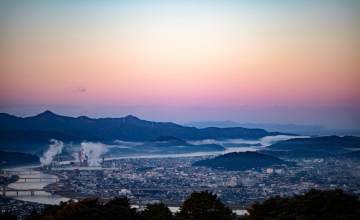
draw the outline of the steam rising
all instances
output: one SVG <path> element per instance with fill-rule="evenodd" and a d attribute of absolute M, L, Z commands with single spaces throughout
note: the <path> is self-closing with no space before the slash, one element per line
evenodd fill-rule
<path fill-rule="evenodd" d="M 100 143 L 87 142 L 83 142 L 78 146 L 72 146 L 72 144 L 65 150 L 75 158 L 75 162 L 80 162 L 79 154 L 83 148 L 86 156 L 87 164 L 90 166 L 99 166 L 99 160 L 103 154 L 113 150 L 120 149 L 127 149 L 139 151 L 136 146 L 141 146 L 145 143 L 135 142 L 128 142 L 118 140 L 114 141 L 115 145 L 107 145 Z M 277 136 L 269 136 L 256 140 L 233 139 L 225 140 L 214 140 L 210 139 L 198 141 L 190 141 L 188 142 L 194 145 L 211 144 L 218 144 L 226 147 L 226 149 L 226 151 L 221 153 L 237 152 L 248 151 L 255 151 L 268 146 L 276 142 L 293 138 L 304 138 L 309 136 L 295 136 L 279 135 Z M 53 158 L 58 152 L 61 153 L 64 146 L 63 142 L 53 139 L 49 140 L 54 144 L 49 145 L 49 148 L 40 159 L 40 162 L 44 165 L 49 165 L 53 160 Z M 227 147 L 225 145 L 229 143 L 240 144 L 248 144 L 251 146 L 241 147 Z M 194 156 L 201 155 L 211 155 L 215 152 L 199 152 L 197 153 L 190 153 Z M 154 149 L 151 148 L 141 147 L 140 150 L 144 150 L 145 153 L 147 153 Z M 186 146 L 175 146 L 179 148 Z M 262 145 L 259 148 L 259 142 Z M 168 157 L 170 155 L 165 155 Z"/>
<path fill-rule="evenodd" d="M 79 153 L 74 153 L 71 155 L 75 158 L 75 162 L 80 162 L 79 157 Z"/>
<path fill-rule="evenodd" d="M 84 150 L 87 157 L 87 161 L 90 167 L 91 166 L 99 166 L 99 164 L 98 160 L 102 154 L 106 153 L 108 150 L 106 146 L 106 145 L 99 143 L 86 142 L 82 142 L 81 145 L 81 146 Z"/>
<path fill-rule="evenodd" d="M 54 156 L 59 153 L 61 153 L 64 145 L 63 142 L 55 140 L 56 139 L 51 139 L 50 142 L 54 143 L 48 146 L 51 147 L 42 155 L 44 156 L 40 158 L 40 162 L 44 165 L 48 165 L 51 164 L 52 161 Z"/>

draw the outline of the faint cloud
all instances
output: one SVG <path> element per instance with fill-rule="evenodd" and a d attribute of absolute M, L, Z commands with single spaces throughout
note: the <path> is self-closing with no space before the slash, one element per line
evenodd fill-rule
<path fill-rule="evenodd" d="M 86 89 L 85 88 L 81 86 L 76 86 L 78 87 L 72 87 L 72 91 L 75 93 L 82 93 L 86 92 Z"/>

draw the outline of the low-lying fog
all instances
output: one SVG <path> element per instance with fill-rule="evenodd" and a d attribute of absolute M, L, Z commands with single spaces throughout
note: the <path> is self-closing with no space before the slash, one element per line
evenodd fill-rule
<path fill-rule="evenodd" d="M 88 142 L 83 142 L 79 145 L 74 145 L 70 144 L 66 145 L 60 141 L 52 139 L 48 149 L 40 159 L 40 160 L 43 165 L 47 165 L 51 163 L 55 155 L 63 153 L 71 155 L 74 157 L 74 162 L 79 162 L 81 149 L 85 149 L 84 150 L 89 166 L 98 166 L 102 157 L 106 157 L 106 160 L 127 157 L 143 158 L 158 157 L 180 157 L 195 156 L 216 155 L 234 152 L 257 151 L 277 142 L 294 138 L 305 138 L 309 136 L 295 136 L 280 135 L 276 136 L 269 136 L 256 140 L 233 139 L 225 140 L 217 140 L 209 139 L 198 141 L 189 141 L 188 143 L 194 145 L 213 144 L 217 144 L 224 147 L 226 151 L 218 151 L 196 152 L 186 153 L 158 154 L 154 153 L 150 154 L 146 151 L 139 151 L 138 146 L 146 146 L 146 143 L 134 142 L 128 142 L 117 140 L 110 145 L 108 144 Z M 110 152 L 114 152 L 114 149 L 119 154 L 110 154 Z"/>

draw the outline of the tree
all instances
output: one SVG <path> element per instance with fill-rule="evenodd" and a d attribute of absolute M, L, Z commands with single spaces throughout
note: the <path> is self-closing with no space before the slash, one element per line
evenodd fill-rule
<path fill-rule="evenodd" d="M 66 206 L 65 206 L 56 213 L 56 219 L 63 220 L 73 219 L 80 220 L 90 220 L 95 219 L 93 220 L 101 219 L 102 215 L 101 214 L 101 208 L 102 204 L 99 202 L 97 198 L 85 198 L 87 199 L 80 200 L 77 202 L 72 201 L 74 200 L 70 200 Z"/>
<path fill-rule="evenodd" d="M 26 217 L 25 219 L 28 220 L 36 220 L 41 219 L 41 215 L 42 214 L 38 213 L 34 208 L 31 213 L 27 216 Z"/>
<path fill-rule="evenodd" d="M 193 219 L 202 220 L 210 220 L 215 219 L 213 220 L 223 219 L 221 220 L 230 219 L 234 219 L 235 215 L 230 208 L 226 207 L 220 200 L 217 195 L 207 191 L 201 192 L 193 192 L 188 199 L 184 201 L 183 205 L 180 207 L 180 211 L 176 213 L 175 219 L 184 219 L 189 220 Z"/>
<path fill-rule="evenodd" d="M 118 198 L 120 197 L 115 197 L 105 204 L 102 217 L 105 219 L 120 219 L 125 220 L 129 219 L 134 219 L 136 215 L 136 209 L 131 207 L 130 203 L 130 199 L 126 197 Z"/>
<path fill-rule="evenodd" d="M 279 220 L 286 219 L 328 220 L 347 219 L 345 220 L 360 219 L 360 202 L 356 196 L 350 195 L 345 193 L 340 189 L 325 191 L 312 189 L 303 195 L 295 195 L 291 198 L 271 197 L 262 204 L 257 202 L 253 203 L 250 209 L 248 209 L 249 215 L 245 216 L 245 219 L 251 220 L 270 219 L 268 220 L 277 219 Z"/>
<path fill-rule="evenodd" d="M 24 219 L 29 220 L 41 219 L 44 218 L 51 219 L 51 217 L 55 217 L 56 216 L 58 211 L 62 210 L 63 208 L 69 204 L 74 202 L 73 200 L 69 200 L 66 202 L 60 202 L 59 205 L 47 205 L 43 208 L 41 212 L 39 213 L 35 210 L 34 210 Z"/>
<path fill-rule="evenodd" d="M 83 220 L 110 220 L 114 219 L 131 220 L 137 218 L 136 209 L 131 207 L 130 203 L 128 198 L 121 198 L 115 197 L 105 204 L 99 202 L 97 198 L 88 198 L 75 202 L 74 200 L 70 200 L 66 202 L 60 202 L 60 205 L 49 205 L 45 206 L 41 213 L 34 211 L 26 218 L 30 220 L 35 219 L 47 219 L 66 220 L 70 219 Z"/>
<path fill-rule="evenodd" d="M 173 216 L 170 210 L 165 204 L 161 203 L 155 203 L 153 204 L 148 204 L 146 208 L 142 211 L 141 216 L 142 219 L 151 220 L 169 220 L 173 219 Z"/>
<path fill-rule="evenodd" d="M 17 220 L 17 216 L 11 213 L 13 212 L 9 211 L 11 212 L 7 211 L 3 213 L 1 211 L 0 214 L 0 219 L 3 220 Z"/>

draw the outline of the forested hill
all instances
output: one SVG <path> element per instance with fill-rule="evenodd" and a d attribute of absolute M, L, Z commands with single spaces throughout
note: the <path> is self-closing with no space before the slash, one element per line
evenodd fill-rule
<path fill-rule="evenodd" d="M 273 150 L 282 150 L 291 151 L 298 150 L 312 152 L 329 154 L 330 153 L 334 154 L 345 153 L 349 152 L 353 149 L 358 149 L 360 146 L 360 137 L 350 136 L 338 137 L 340 136 L 323 136 L 325 137 L 303 138 L 297 138 L 279 142 L 272 145 L 266 148 Z"/>
<path fill-rule="evenodd" d="M 283 134 L 276 132 L 268 132 L 262 129 L 249 129 L 240 127 L 230 128 L 211 128 L 199 129 L 192 127 L 181 126 L 170 122 L 157 122 L 142 120 L 136 117 L 130 115 L 122 118 L 106 118 L 94 119 L 83 116 L 75 118 L 55 114 L 49 111 L 45 111 L 44 113 L 31 117 L 22 118 L 3 113 L 0 113 L 0 130 L 21 130 L 54 131 L 62 133 L 66 132 L 68 136 L 73 134 L 69 130 L 77 131 L 76 138 L 82 138 L 81 135 L 85 135 L 84 140 L 90 137 L 94 139 L 112 140 L 135 141 L 150 141 L 160 136 L 173 136 L 185 140 L 220 139 L 235 139 L 239 138 L 246 139 L 258 139 L 267 136 L 273 136 Z"/>
<path fill-rule="evenodd" d="M 250 169 L 254 168 L 256 169 L 270 167 L 276 165 L 290 164 L 290 163 L 273 156 L 268 155 L 255 152 L 251 152 L 246 152 L 230 153 L 222 155 L 212 159 L 201 160 L 194 163 L 193 166 L 205 166 L 217 169 L 223 169 L 237 171 L 241 171 Z"/>
<path fill-rule="evenodd" d="M 38 156 L 32 154 L 16 152 L 12 152 L 0 151 L 0 167 L 16 166 L 23 165 L 31 164 L 40 163 L 39 158 Z"/>

